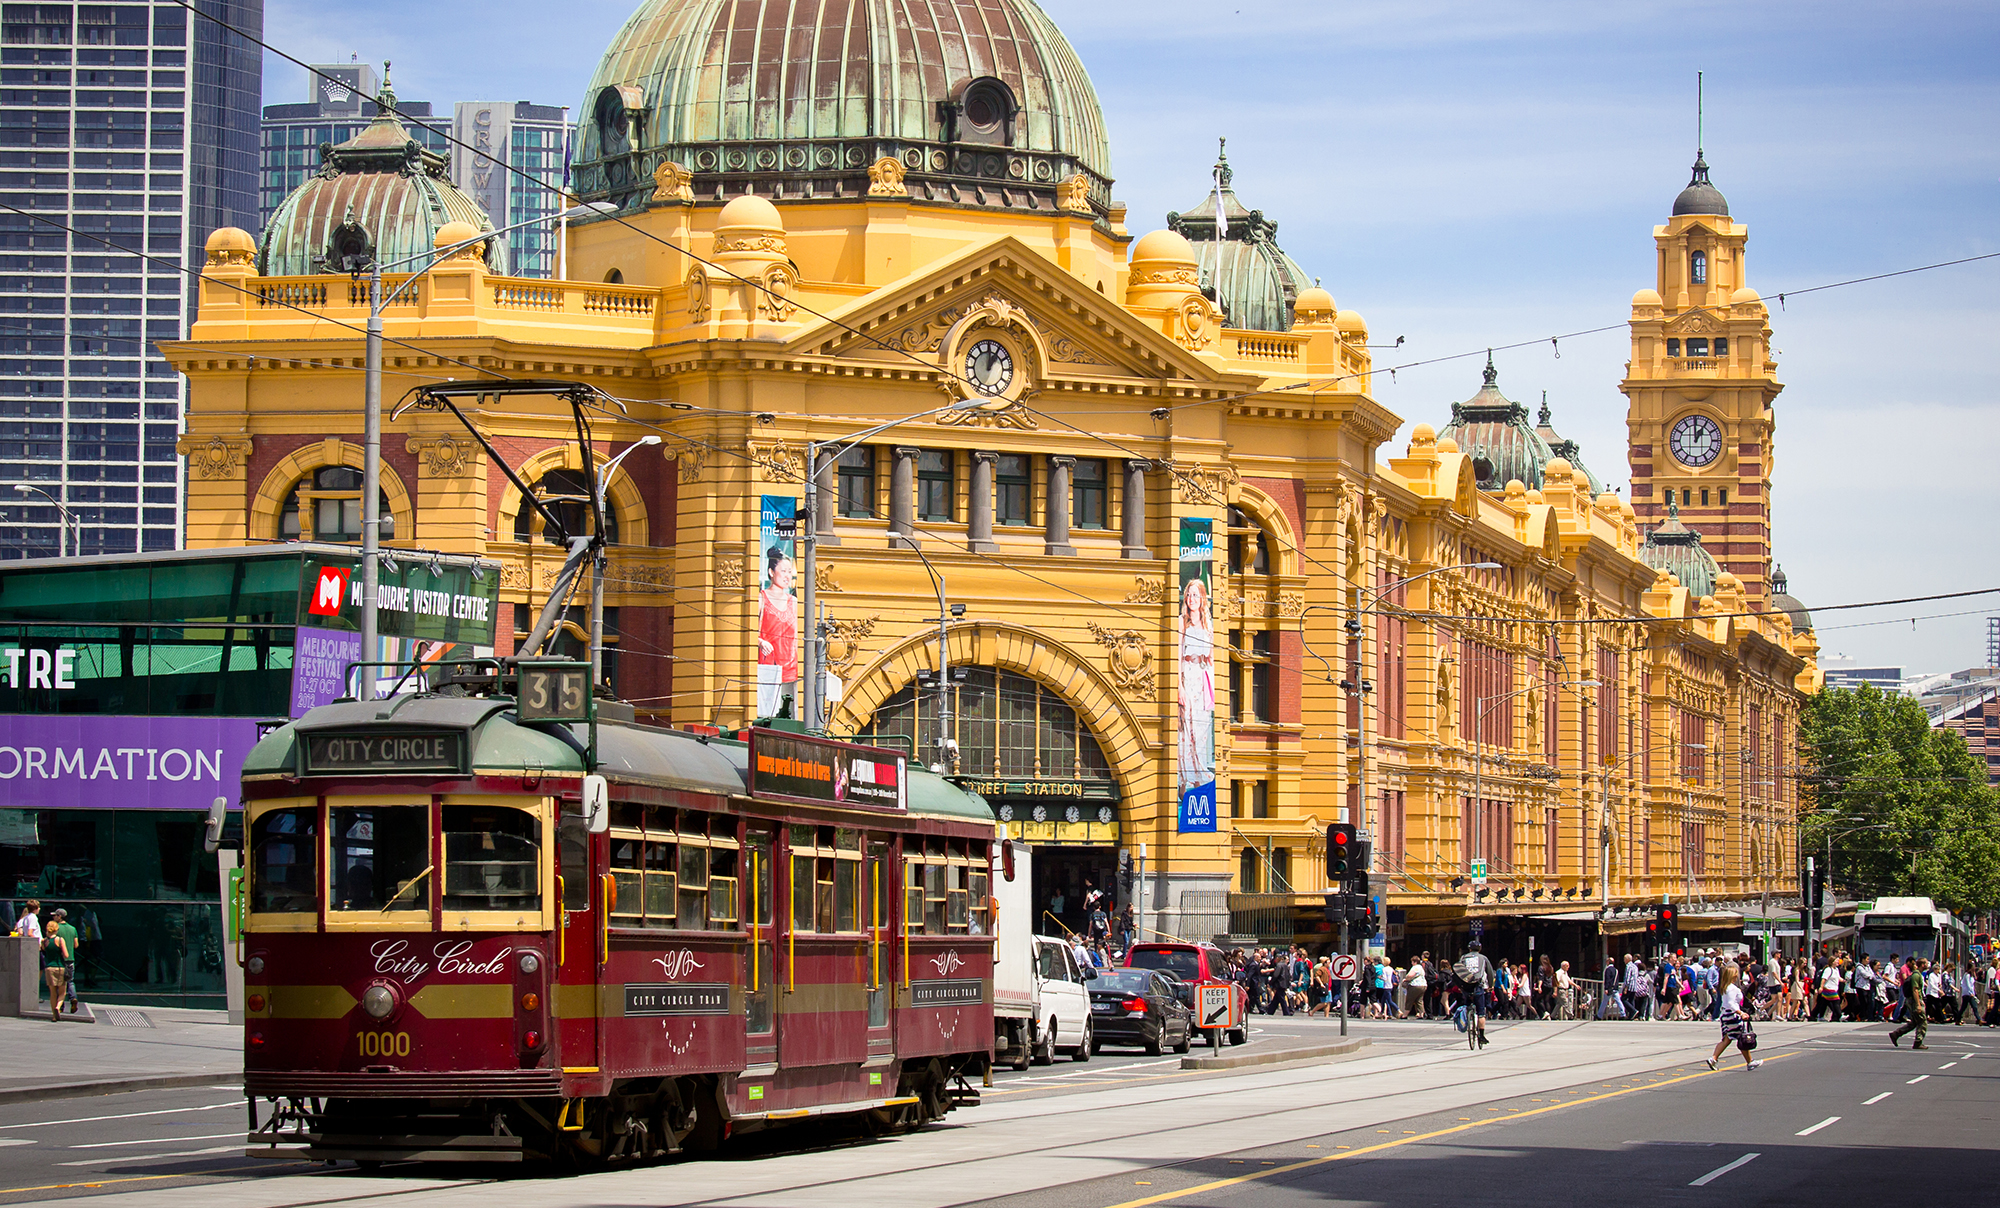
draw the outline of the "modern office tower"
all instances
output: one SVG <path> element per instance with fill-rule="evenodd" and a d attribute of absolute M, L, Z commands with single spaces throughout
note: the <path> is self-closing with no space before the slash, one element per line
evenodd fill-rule
<path fill-rule="evenodd" d="M 559 210 L 567 131 L 566 108 L 522 102 L 463 102 L 455 105 L 455 135 L 459 145 L 452 148 L 452 182 L 477 200 L 498 229 L 533 222 L 508 234 L 506 263 L 511 276 L 550 277 L 556 273 L 556 232 L 553 216 Z"/>
<path fill-rule="evenodd" d="M 319 146 L 342 144 L 365 128 L 378 112 L 375 101 L 383 83 L 372 65 L 359 60 L 347 63 L 313 65 L 307 81 L 307 102 L 264 106 L 261 136 L 259 216 L 254 231 L 261 233 L 277 206 L 320 166 Z M 426 150 L 451 156 L 452 123 L 450 117 L 432 115 L 432 103 L 398 99 L 396 106 L 408 131 Z"/>
<path fill-rule="evenodd" d="M 9 3 L 0 8 L 0 205 L 0 272 L 0 559 L 172 549 L 180 535 L 182 379 L 155 351 L 157 341 L 178 339 L 186 326 L 204 241 L 215 228 L 256 222 L 256 136 L 262 53 L 250 41 L 167 0 L 103 4 Z M 201 0 L 201 11 L 255 38 L 262 38 L 263 0 Z"/>

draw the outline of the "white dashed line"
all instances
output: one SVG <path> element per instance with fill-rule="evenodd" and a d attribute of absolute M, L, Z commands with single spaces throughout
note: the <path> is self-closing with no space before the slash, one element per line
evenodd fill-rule
<path fill-rule="evenodd" d="M 1722 1176 L 1745 1165 L 1760 1156 L 1758 1152 L 1750 1152 L 1731 1162 L 1710 1172 L 1691 1182 L 1688 1186 L 1701 1187 Z"/>
<path fill-rule="evenodd" d="M 1930 1075 L 1924 1075 L 1908 1080 L 1907 1085 L 1914 1085 L 1927 1079 Z"/>
<path fill-rule="evenodd" d="M 1873 1105 L 1893 1095 L 1893 1092 L 1883 1092 L 1865 1101 L 1864 1105 Z"/>
<path fill-rule="evenodd" d="M 1802 1137 L 1811 1135 L 1839 1121 L 1842 1117 L 1830 1117 L 1795 1134 Z"/>
<path fill-rule="evenodd" d="M 1947 1070 L 1954 1067 L 1958 1062 L 1954 1060 L 1953 1062 L 1949 1062 L 1940 1067 L 1940 1071 Z"/>

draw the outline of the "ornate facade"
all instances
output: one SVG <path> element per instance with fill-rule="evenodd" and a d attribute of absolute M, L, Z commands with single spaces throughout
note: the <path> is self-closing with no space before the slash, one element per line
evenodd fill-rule
<path fill-rule="evenodd" d="M 600 456 L 659 434 L 612 479 L 609 588 L 617 693 L 664 724 L 742 725 L 757 712 L 761 497 L 808 491 L 808 447 L 892 425 L 821 466 L 817 584 L 833 687 L 830 730 L 930 749 L 941 597 L 965 611 L 943 625 L 960 765 L 1019 836 L 1042 846 L 1045 898 L 1144 857 L 1146 926 L 1207 937 L 1267 906 L 1317 919 L 1325 825 L 1347 814 L 1370 827 L 1396 937 L 1569 903 L 1741 898 L 1785 882 L 1792 864 L 1787 758 L 1814 648 L 1784 613 L 1762 612 L 1763 549 L 1729 534 L 1728 568 L 1700 598 L 1645 557 L 1644 517 L 1527 432 L 1537 478 L 1481 483 L 1471 456 L 1421 423 L 1405 448 L 1388 447 L 1402 420 L 1372 398 L 1366 322 L 1314 285 L 1285 298 L 1283 330 L 1232 328 L 1205 292 L 1199 253 L 1171 229 L 1133 238 L 1114 200 L 1097 101 L 1066 43 L 1030 3 L 999 2 L 1005 21 L 928 30 L 951 49 L 941 74 L 907 65 L 884 23 L 829 107 L 779 102 L 785 73 L 756 71 L 742 112 L 717 78 L 660 66 L 716 58 L 712 5 L 653 0 L 619 36 L 585 99 L 578 180 L 602 211 L 570 227 L 570 281 L 512 280 L 465 254 L 432 265 L 386 315 L 385 400 L 435 379 L 562 378 L 591 382 L 619 401 L 592 418 Z M 322 468 L 357 465 L 366 302 L 345 276 L 261 276 L 240 231 L 215 234 L 194 332 L 165 351 L 191 380 L 189 536 L 194 545 L 282 539 Z M 412 411 L 388 426 L 381 482 L 397 545 L 496 557 L 519 636 L 561 556 L 505 477 L 447 416 Z M 1181 834 L 1177 814 L 1178 524 L 1212 521 L 1219 829 Z M 561 497 L 581 465 L 564 409 L 511 397 L 470 414 L 523 480 Z M 1674 317 L 1635 308 L 1634 434 L 1693 387 L 1636 350 Z M 756 53 L 811 59 L 813 40 Z M 887 5 L 865 2 L 853 19 L 887 23 Z"/>

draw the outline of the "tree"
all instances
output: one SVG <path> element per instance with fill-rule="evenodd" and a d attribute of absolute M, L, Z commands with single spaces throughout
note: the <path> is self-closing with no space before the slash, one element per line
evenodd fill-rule
<path fill-rule="evenodd" d="M 1987 783 L 1986 768 L 1972 757 L 1957 732 L 1932 725 L 1917 700 L 1864 685 L 1856 690 L 1828 690 L 1806 701 L 1800 728 L 1801 854 L 1825 859 L 1831 842 L 1830 877 L 1836 888 L 1856 898 L 1886 895 L 1926 896 L 1959 913 L 1993 909 L 2000 901 L 2000 795 Z"/>

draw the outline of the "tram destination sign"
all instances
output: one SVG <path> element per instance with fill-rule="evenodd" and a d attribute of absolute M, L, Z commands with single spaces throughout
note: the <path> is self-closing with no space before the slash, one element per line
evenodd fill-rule
<path fill-rule="evenodd" d="M 752 796 L 812 803 L 906 810 L 907 757 L 895 751 L 838 742 L 784 731 L 756 728 L 751 730 L 749 756 L 749 789 Z"/>
<path fill-rule="evenodd" d="M 363 734 L 306 734 L 305 775 L 327 775 L 441 773 L 454 774 L 464 772 L 466 736 L 459 731 L 413 733 L 374 732 Z"/>

